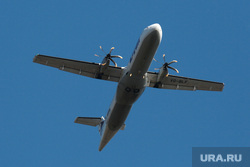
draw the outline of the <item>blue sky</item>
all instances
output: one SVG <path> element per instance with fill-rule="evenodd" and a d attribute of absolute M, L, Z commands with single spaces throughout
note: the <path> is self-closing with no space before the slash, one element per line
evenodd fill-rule
<path fill-rule="evenodd" d="M 0 4 L 0 44 L 1 68 L 0 73 L 1 89 L 0 104 L 1 109 L 0 116 L 0 165 L 6 167 L 11 166 L 62 166 L 127 166 L 191 166 L 192 160 L 192 147 L 211 147 L 250 146 L 250 108 L 249 99 L 250 91 L 249 62 L 250 16 L 249 11 L 250 5 L 249 1 L 216 0 L 168 1 L 134 1 L 130 0 L 112 1 L 82 1 L 78 0 L 66 1 L 62 0 L 50 1 L 46 0 L 8 1 L 2 0 Z M 74 119 L 78 116 L 101 116 L 106 114 L 116 89 L 117 83 L 97 80 L 60 71 L 56 69 L 36 64 L 32 62 L 34 55 L 39 53 L 53 56 L 100 63 L 101 59 L 93 55 L 103 53 L 98 49 L 101 44 L 106 51 L 115 46 L 114 54 L 119 54 L 123 56 L 124 60 L 117 60 L 118 66 L 126 66 L 142 30 L 149 25 L 154 23 L 161 24 L 163 31 L 163 39 L 155 58 L 161 62 L 164 52 L 168 61 L 175 59 L 179 62 L 173 65 L 180 71 L 181 76 L 224 82 L 225 87 L 223 92 L 187 91 L 162 90 L 147 88 L 142 96 L 134 105 L 126 122 L 126 131 L 120 131 L 101 152 L 97 152 L 100 139 L 97 128 L 75 124 Z M 158 68 L 159 64 L 152 62 L 150 69 Z"/>

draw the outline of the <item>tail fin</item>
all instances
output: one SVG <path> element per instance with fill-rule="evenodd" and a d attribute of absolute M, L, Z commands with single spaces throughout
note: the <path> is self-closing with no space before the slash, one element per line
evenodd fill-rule
<path fill-rule="evenodd" d="M 96 127 L 98 125 L 103 121 L 103 118 L 101 117 L 77 117 L 74 122 L 77 123 L 87 125 Z"/>

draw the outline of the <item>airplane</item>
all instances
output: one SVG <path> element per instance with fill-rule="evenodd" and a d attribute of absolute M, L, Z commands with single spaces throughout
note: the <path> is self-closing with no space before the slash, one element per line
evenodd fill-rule
<path fill-rule="evenodd" d="M 218 91 L 222 91 L 224 87 L 224 83 L 208 81 L 184 77 L 172 75 L 169 75 L 168 68 L 178 72 L 178 70 L 168 65 L 178 62 L 174 60 L 169 63 L 165 63 L 165 55 L 163 55 L 164 62 L 163 66 L 159 69 L 159 72 L 152 72 L 148 71 L 155 54 L 162 39 L 162 28 L 157 22 L 145 28 L 140 36 L 129 62 L 126 67 L 118 67 L 112 58 L 123 58 L 118 55 L 112 56 L 111 53 L 114 48 L 112 47 L 109 53 L 103 59 L 102 63 L 94 63 L 48 56 L 39 54 L 34 57 L 33 62 L 57 68 L 60 70 L 93 78 L 116 82 L 118 83 L 117 89 L 107 113 L 105 117 L 77 117 L 74 122 L 77 123 L 96 127 L 98 126 L 101 138 L 99 147 L 99 151 L 101 151 L 119 130 L 125 130 L 125 122 L 132 106 L 142 94 L 147 86 L 148 87 L 163 89 L 188 90 L 194 91 L 197 90 Z M 115 66 L 111 66 L 109 62 L 113 62 Z M 99 48 L 103 51 L 102 47 Z"/>

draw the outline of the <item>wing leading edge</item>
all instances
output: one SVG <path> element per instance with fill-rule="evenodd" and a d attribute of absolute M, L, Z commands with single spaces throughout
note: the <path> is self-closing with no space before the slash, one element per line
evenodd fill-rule
<path fill-rule="evenodd" d="M 152 72 L 148 72 L 147 75 L 149 80 L 147 86 L 150 87 L 166 89 L 185 90 L 189 90 L 193 91 L 197 90 L 216 91 L 222 91 L 224 87 L 224 83 L 215 82 L 203 80 L 196 79 L 178 76 L 172 75 L 168 75 L 170 76 L 166 77 L 159 83 L 157 80 L 158 73 Z"/>
<path fill-rule="evenodd" d="M 36 55 L 33 60 L 33 62 L 52 67 L 57 68 L 60 70 L 69 72 L 80 75 L 86 76 L 88 77 L 101 79 L 110 81 L 119 82 L 120 79 L 123 73 L 123 68 L 119 67 L 109 66 L 107 68 L 104 72 L 100 73 L 101 64 L 81 61 L 74 60 L 55 57 L 43 55 Z M 152 72 L 147 72 L 148 82 L 147 86 L 150 87 L 165 89 L 186 90 L 190 90 L 194 91 L 197 90 L 218 91 L 222 91 L 224 87 L 223 83 L 209 81 L 190 78 L 172 75 L 168 75 L 168 77 L 165 77 L 161 82 L 157 82 L 158 73 Z"/>
<path fill-rule="evenodd" d="M 100 73 L 101 64 L 88 62 L 74 60 L 61 58 L 43 55 L 36 55 L 33 60 L 33 62 L 52 67 L 57 68 L 60 70 L 70 72 L 76 74 L 85 76 L 93 78 L 101 79 L 110 81 L 119 82 L 120 78 L 122 74 L 123 70 L 121 67 L 108 66 L 106 70 L 104 72 Z"/>

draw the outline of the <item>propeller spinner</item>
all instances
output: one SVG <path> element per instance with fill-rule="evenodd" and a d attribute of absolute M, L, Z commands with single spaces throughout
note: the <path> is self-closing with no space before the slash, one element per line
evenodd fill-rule
<path fill-rule="evenodd" d="M 168 76 L 168 68 L 173 70 L 177 72 L 178 74 L 179 72 L 176 68 L 169 66 L 173 63 L 177 63 L 177 61 L 176 60 L 172 60 L 172 61 L 168 63 L 169 62 L 166 62 L 165 58 L 165 54 L 163 54 L 163 57 L 164 63 L 158 62 L 154 57 L 154 61 L 155 61 L 162 64 L 163 65 L 162 68 L 167 74 L 165 75 Z M 155 70 L 159 70 L 159 68 L 155 68 Z"/>
<path fill-rule="evenodd" d="M 100 46 L 100 48 L 106 55 L 103 60 L 102 63 L 103 66 L 107 64 L 109 64 L 110 61 L 112 61 L 115 66 L 116 67 L 117 67 L 117 63 L 112 59 L 114 58 L 118 58 L 123 59 L 123 57 L 119 55 L 111 55 L 111 52 L 116 48 L 113 47 L 111 48 L 108 54 L 103 50 L 102 46 Z M 103 57 L 96 54 L 95 55 L 95 56 L 99 57 Z"/>

